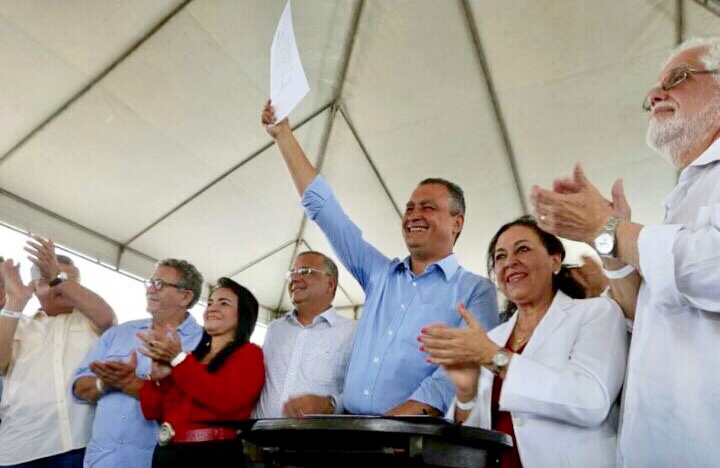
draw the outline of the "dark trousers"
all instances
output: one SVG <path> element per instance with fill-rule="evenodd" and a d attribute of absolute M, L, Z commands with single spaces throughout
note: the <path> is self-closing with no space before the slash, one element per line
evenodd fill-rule
<path fill-rule="evenodd" d="M 9 465 L 1 468 L 82 468 L 85 453 L 85 449 L 82 448 L 56 455 L 14 465 Z"/>
<path fill-rule="evenodd" d="M 156 468 L 188 466 L 196 466 L 205 468 L 218 467 L 245 467 L 246 463 L 241 440 L 226 440 L 224 441 L 200 442 L 169 444 L 165 446 L 156 446 L 153 456 L 152 467 Z"/>

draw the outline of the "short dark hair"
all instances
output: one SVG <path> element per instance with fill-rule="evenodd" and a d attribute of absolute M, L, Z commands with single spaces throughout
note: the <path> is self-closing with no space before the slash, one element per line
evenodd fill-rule
<path fill-rule="evenodd" d="M 195 266 L 185 260 L 179 259 L 167 258 L 157 262 L 156 267 L 164 266 L 173 268 L 180 273 L 181 278 L 177 285 L 179 287 L 190 291 L 193 293 L 193 297 L 187 308 L 189 309 L 195 305 L 201 296 L 203 280 L 203 276 L 197 269 Z"/>
<path fill-rule="evenodd" d="M 234 351 L 250 341 L 251 336 L 256 324 L 259 312 L 259 303 L 253 294 L 246 288 L 234 281 L 225 277 L 219 278 L 216 285 L 211 288 L 211 293 L 217 289 L 222 288 L 230 289 L 238 298 L 237 305 L 237 311 L 238 321 L 233 340 L 222 349 L 216 355 L 208 364 L 207 368 L 208 372 L 212 373 L 217 371 Z M 210 349 L 211 336 L 206 332 L 204 332 L 201 341 L 193 352 L 197 360 L 201 360 L 206 356 Z"/>
<path fill-rule="evenodd" d="M 487 252 L 487 267 L 488 277 L 495 279 L 494 271 L 495 261 L 494 253 L 499 237 L 509 229 L 515 226 L 521 226 L 529 228 L 535 232 L 550 255 L 560 254 L 561 262 L 565 257 L 566 252 L 562 243 L 558 237 L 543 230 L 539 227 L 535 219 L 531 216 L 523 216 L 500 227 L 491 240 Z M 572 276 L 569 269 L 565 266 L 561 264 L 561 268 L 557 275 L 553 275 L 553 280 L 552 287 L 554 291 L 560 290 L 572 298 L 581 299 L 586 297 L 584 289 Z M 508 300 L 502 314 L 504 319 L 508 319 L 517 309 L 517 305 Z"/>
<path fill-rule="evenodd" d="M 450 211 L 451 215 L 464 215 L 466 210 L 466 205 L 464 196 L 464 192 L 460 186 L 443 178 L 426 178 L 417 185 L 437 184 L 442 185 L 449 191 L 450 205 Z"/>

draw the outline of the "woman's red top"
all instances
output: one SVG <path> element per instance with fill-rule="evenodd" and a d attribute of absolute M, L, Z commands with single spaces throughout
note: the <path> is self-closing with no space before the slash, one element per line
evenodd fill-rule
<path fill-rule="evenodd" d="M 522 465 L 517 446 L 517 442 L 514 431 L 511 414 L 510 412 L 499 410 L 499 403 L 503 382 L 502 378 L 495 376 L 493 383 L 491 405 L 492 429 L 508 434 L 512 437 L 513 446 L 511 451 L 506 451 L 500 463 L 500 468 L 521 468 Z M 516 351 L 511 350 L 506 344 L 504 349 L 520 355 L 526 346 L 524 345 Z"/>
<path fill-rule="evenodd" d="M 180 364 L 173 368 L 171 375 L 157 383 L 150 381 L 145 382 L 140 391 L 141 409 L 146 419 L 170 423 L 176 432 L 209 427 L 197 421 L 228 420 L 237 420 L 248 419 L 260 396 L 265 377 L 263 354 L 259 347 L 251 343 L 247 343 L 233 352 L 216 372 L 208 373 L 206 365 L 199 362 L 191 353 Z"/>

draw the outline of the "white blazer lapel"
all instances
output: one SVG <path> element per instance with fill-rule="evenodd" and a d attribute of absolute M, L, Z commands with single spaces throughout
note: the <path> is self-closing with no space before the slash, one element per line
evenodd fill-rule
<path fill-rule="evenodd" d="M 513 330 L 517 320 L 517 312 L 515 312 L 508 321 L 504 323 L 499 325 L 495 328 L 488 332 L 488 336 L 491 340 L 500 346 L 504 347 L 509 337 Z"/>
<path fill-rule="evenodd" d="M 531 355 L 535 352 L 563 321 L 567 314 L 566 310 L 572 303 L 572 299 L 562 292 L 558 290 L 548 310 L 535 329 L 523 352 L 523 355 Z"/>
<path fill-rule="evenodd" d="M 478 404 L 471 414 L 471 418 L 474 419 L 473 424 L 486 429 L 492 428 L 491 413 L 491 404 L 492 388 L 495 375 L 489 370 L 481 366 L 478 388 Z M 514 327 L 517 320 L 517 314 L 514 314 L 508 321 L 499 325 L 488 332 L 488 337 L 494 342 L 500 346 L 504 347 Z"/>

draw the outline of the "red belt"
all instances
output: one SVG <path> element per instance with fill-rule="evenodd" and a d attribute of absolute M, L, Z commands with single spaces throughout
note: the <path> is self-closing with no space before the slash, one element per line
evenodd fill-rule
<path fill-rule="evenodd" d="M 205 428 L 203 429 L 196 429 L 176 432 L 172 438 L 170 443 L 178 443 L 201 442 L 227 440 L 237 439 L 237 430 L 228 428 Z"/>

